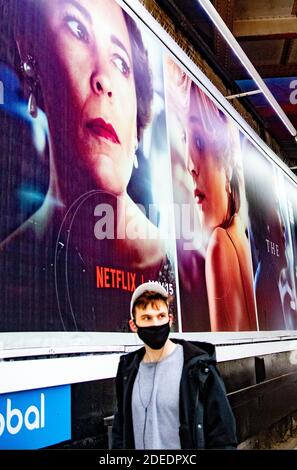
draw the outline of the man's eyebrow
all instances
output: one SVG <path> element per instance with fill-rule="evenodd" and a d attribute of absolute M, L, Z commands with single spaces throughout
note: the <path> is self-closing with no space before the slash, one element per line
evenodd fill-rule
<path fill-rule="evenodd" d="M 163 311 L 159 311 L 156 315 L 153 315 L 149 313 L 145 313 L 141 314 L 141 317 L 147 316 L 148 317 L 156 316 L 161 315 L 166 315 L 167 312 Z"/>
<path fill-rule="evenodd" d="M 125 46 L 122 42 L 122 41 L 118 39 L 115 35 L 112 35 L 111 38 L 111 42 L 121 48 L 126 54 L 129 58 L 131 62 L 131 58 Z"/>
<path fill-rule="evenodd" d="M 77 0 L 61 0 L 61 3 L 68 3 L 74 6 L 85 18 L 89 23 L 92 23 L 92 18 L 90 14 L 87 9 L 80 4 Z"/>

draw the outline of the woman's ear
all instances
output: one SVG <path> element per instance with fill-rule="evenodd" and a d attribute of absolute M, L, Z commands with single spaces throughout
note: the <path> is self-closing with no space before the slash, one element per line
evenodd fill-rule
<path fill-rule="evenodd" d="M 138 328 L 136 326 L 134 322 L 134 320 L 130 319 L 129 322 L 130 329 L 133 333 L 137 333 Z"/>
<path fill-rule="evenodd" d="M 22 62 L 24 62 L 27 55 L 25 51 L 26 48 L 23 47 L 23 43 L 20 38 L 19 36 L 17 39 L 16 37 L 16 42 L 17 48 L 19 55 L 20 58 Z"/>
<path fill-rule="evenodd" d="M 169 326 L 171 327 L 174 322 L 174 317 L 172 313 L 169 313 L 168 317 L 169 315 Z"/>
<path fill-rule="evenodd" d="M 25 39 L 22 34 L 17 34 L 15 38 L 15 43 L 16 41 L 17 48 L 21 61 L 24 62 L 27 60 L 28 55 L 29 55 L 33 56 L 35 52 L 35 48 L 31 45 L 30 46 L 30 42 L 27 38 Z"/>

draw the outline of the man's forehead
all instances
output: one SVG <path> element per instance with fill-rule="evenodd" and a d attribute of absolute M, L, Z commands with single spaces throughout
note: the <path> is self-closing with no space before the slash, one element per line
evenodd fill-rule
<path fill-rule="evenodd" d="M 141 306 L 136 306 L 135 309 L 136 313 L 138 313 L 144 315 L 153 315 L 151 316 L 157 315 L 161 313 L 168 313 L 168 309 L 166 304 L 164 301 L 160 300 L 155 300 L 153 304 L 151 303 L 147 304 L 145 307 Z"/>

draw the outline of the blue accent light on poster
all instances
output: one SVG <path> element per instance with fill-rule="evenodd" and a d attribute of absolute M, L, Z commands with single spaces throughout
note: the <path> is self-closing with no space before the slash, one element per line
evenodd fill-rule
<path fill-rule="evenodd" d="M 67 440 L 71 438 L 71 402 L 70 385 L 4 394 L 0 395 L 0 450 L 14 450 L 37 449 L 45 447 Z"/>

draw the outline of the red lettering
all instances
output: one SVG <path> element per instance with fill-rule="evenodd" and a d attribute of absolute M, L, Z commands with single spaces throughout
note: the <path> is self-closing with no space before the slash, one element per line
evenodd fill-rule
<path fill-rule="evenodd" d="M 103 278 L 103 268 L 98 266 L 96 268 L 96 282 L 97 288 L 102 288 L 104 283 Z"/>
<path fill-rule="evenodd" d="M 110 286 L 108 276 L 109 268 L 104 268 L 104 287 L 109 288 L 110 288 Z"/>
<path fill-rule="evenodd" d="M 136 277 L 136 273 L 129 273 L 131 276 L 132 285 L 131 286 L 131 291 L 134 291 L 136 289 L 135 282 Z"/>
<path fill-rule="evenodd" d="M 127 290 L 127 286 L 125 284 L 125 273 L 126 272 L 122 271 L 122 288 L 123 290 Z M 128 273 L 127 273 L 128 275 L 130 274 Z"/>
<path fill-rule="evenodd" d="M 96 266 L 96 288 L 114 288 L 121 289 L 125 291 L 133 292 L 136 288 L 136 273 L 127 272 L 122 270 L 112 268 Z M 143 281 L 143 275 L 141 275 L 142 283 Z"/>
<path fill-rule="evenodd" d="M 121 280 L 121 273 L 123 273 L 119 270 L 116 270 L 116 287 L 119 288 Z"/>
<path fill-rule="evenodd" d="M 110 271 L 112 278 L 112 288 L 116 287 L 115 286 L 115 276 L 116 270 L 111 268 L 110 267 Z"/>
<path fill-rule="evenodd" d="M 128 283 L 127 290 L 130 291 L 131 291 L 130 282 L 130 274 L 128 271 L 127 276 L 127 285 Z"/>

